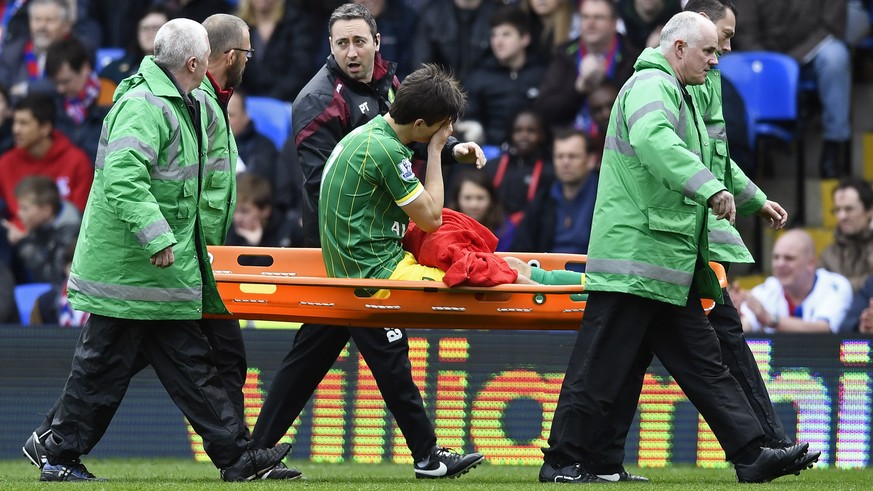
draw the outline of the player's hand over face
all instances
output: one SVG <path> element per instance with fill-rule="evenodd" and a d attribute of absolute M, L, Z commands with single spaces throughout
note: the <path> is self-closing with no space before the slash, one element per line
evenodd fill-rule
<path fill-rule="evenodd" d="M 453 127 L 451 121 L 446 120 L 440 127 L 431 137 L 428 148 L 429 152 L 434 151 L 441 152 L 446 143 L 446 142 L 453 132 Z"/>

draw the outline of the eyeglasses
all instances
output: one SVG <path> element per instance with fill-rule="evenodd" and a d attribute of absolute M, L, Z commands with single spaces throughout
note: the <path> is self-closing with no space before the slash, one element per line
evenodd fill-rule
<path fill-rule="evenodd" d="M 249 60 L 251 59 L 255 51 L 254 49 L 232 48 L 230 48 L 223 53 L 227 54 L 231 51 L 241 51 L 246 52 L 246 59 Z"/>

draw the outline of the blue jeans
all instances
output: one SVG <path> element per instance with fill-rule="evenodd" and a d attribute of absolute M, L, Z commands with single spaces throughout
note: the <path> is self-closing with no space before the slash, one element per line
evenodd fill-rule
<path fill-rule="evenodd" d="M 812 70 L 816 83 L 818 94 L 822 107 L 823 139 L 830 141 L 847 141 L 851 138 L 850 115 L 851 80 L 851 65 L 850 54 L 847 47 L 841 40 L 831 39 L 825 43 L 810 63 L 804 65 L 803 70 Z"/>

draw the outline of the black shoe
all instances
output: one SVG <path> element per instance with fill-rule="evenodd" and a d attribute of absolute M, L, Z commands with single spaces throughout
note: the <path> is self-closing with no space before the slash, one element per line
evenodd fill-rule
<path fill-rule="evenodd" d="M 850 146 L 850 142 L 846 141 L 834 141 L 824 140 L 820 160 L 820 177 L 825 178 L 838 178 L 842 175 L 851 175 L 851 168 L 849 154 Z"/>
<path fill-rule="evenodd" d="M 751 464 L 736 464 L 735 467 L 736 474 L 739 482 L 756 483 L 768 482 L 782 476 L 793 474 L 788 469 L 793 464 L 804 456 L 805 456 L 808 450 L 808 443 L 803 443 L 794 445 L 785 449 L 772 449 L 764 446 L 761 453 L 755 461 Z"/>
<path fill-rule="evenodd" d="M 608 474 L 599 474 L 595 476 L 605 481 L 614 482 L 648 482 L 651 480 L 643 476 L 635 475 L 624 470 L 618 473 Z"/>
<path fill-rule="evenodd" d="M 248 481 L 262 476 L 278 465 L 281 461 L 290 451 L 291 445 L 287 443 L 281 443 L 270 449 L 258 449 L 245 451 L 234 463 L 220 470 L 221 476 L 224 481 Z"/>
<path fill-rule="evenodd" d="M 420 479 L 433 478 L 452 478 L 457 477 L 467 472 L 478 465 L 485 459 L 481 453 L 460 454 L 444 447 L 436 446 L 431 451 L 430 455 L 424 460 L 414 464 L 415 477 Z"/>
<path fill-rule="evenodd" d="M 607 483 L 611 481 L 599 477 L 588 472 L 578 464 L 571 464 L 563 466 L 555 466 L 545 462 L 541 467 L 539 474 L 539 482 L 562 483 Z"/>
<path fill-rule="evenodd" d="M 791 464 L 785 469 L 786 473 L 785 475 L 791 474 L 795 475 L 799 475 L 801 471 L 812 468 L 815 462 L 817 462 L 821 453 L 820 451 L 815 451 L 813 452 L 809 452 L 801 457 Z"/>
<path fill-rule="evenodd" d="M 23 453 L 30 462 L 41 470 L 47 462 L 46 451 L 44 444 L 46 438 L 52 431 L 48 430 L 41 435 L 39 435 L 34 431 L 27 440 L 22 448 Z"/>
<path fill-rule="evenodd" d="M 765 439 L 761 447 L 766 447 L 774 449 L 785 449 L 790 447 L 794 445 L 790 440 L 786 439 Z"/>
<path fill-rule="evenodd" d="M 261 476 L 261 479 L 282 480 L 293 480 L 302 478 L 302 472 L 296 469 L 287 467 L 284 463 L 280 462 L 276 467 L 267 471 L 266 473 Z"/>
<path fill-rule="evenodd" d="M 98 478 L 87 470 L 87 468 L 77 460 L 74 461 L 56 464 L 45 463 L 41 471 L 39 481 L 97 481 L 102 482 L 107 480 Z"/>

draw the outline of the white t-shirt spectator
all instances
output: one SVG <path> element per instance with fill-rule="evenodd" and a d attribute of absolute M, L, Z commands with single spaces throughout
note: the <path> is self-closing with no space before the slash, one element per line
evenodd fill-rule
<path fill-rule="evenodd" d="M 804 321 L 811 322 L 823 320 L 827 322 L 832 332 L 837 332 L 852 301 L 853 292 L 850 282 L 841 275 L 819 268 L 816 272 L 816 279 L 812 290 L 799 306 L 795 306 L 794 311 L 789 313 L 789 305 L 782 286 L 776 278 L 771 276 L 763 283 L 753 288 L 751 293 L 771 315 L 776 314 L 781 317 L 799 317 Z M 742 316 L 750 322 L 753 331 L 758 332 L 762 330 L 762 326 L 749 308 L 744 303 L 740 310 Z M 764 327 L 764 332 L 773 333 L 775 329 L 768 327 Z"/>

